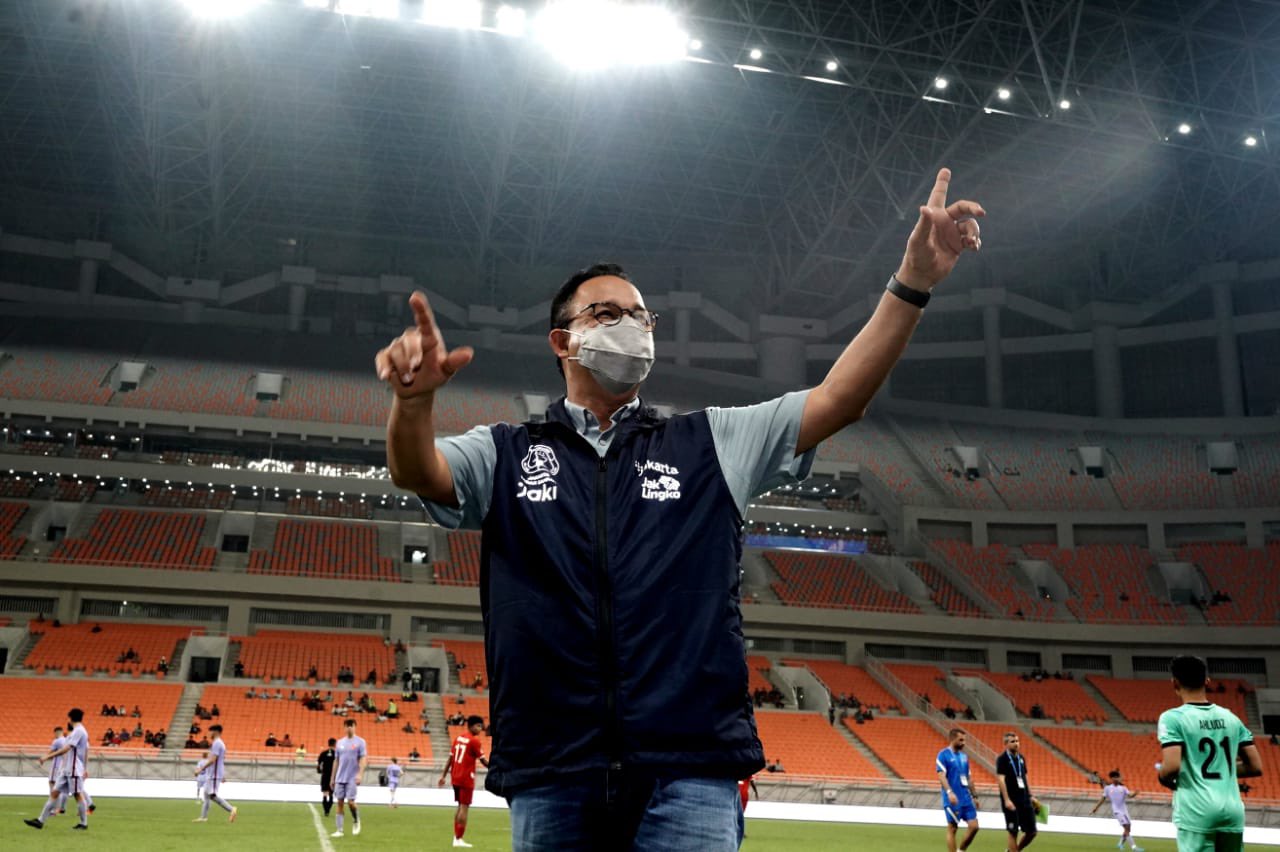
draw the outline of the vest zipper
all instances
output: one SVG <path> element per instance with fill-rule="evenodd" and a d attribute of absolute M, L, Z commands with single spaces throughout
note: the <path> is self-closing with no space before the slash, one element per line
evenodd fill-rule
<path fill-rule="evenodd" d="M 614 630 L 614 605 L 612 595 L 612 586 L 608 568 L 607 541 L 607 462 L 605 458 L 599 458 L 596 481 L 595 529 L 596 535 L 595 556 L 599 601 L 600 649 L 602 672 L 605 688 L 606 718 L 606 745 L 611 768 L 620 768 L 621 752 L 617 718 L 617 677 L 615 667 Z"/>

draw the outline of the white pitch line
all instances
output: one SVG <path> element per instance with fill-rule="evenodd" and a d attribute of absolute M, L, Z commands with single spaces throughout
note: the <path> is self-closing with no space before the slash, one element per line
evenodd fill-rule
<path fill-rule="evenodd" d="M 308 805 L 313 821 L 323 852 L 335 852 L 334 847 L 329 838 L 324 825 L 314 804 L 309 803 Z"/>

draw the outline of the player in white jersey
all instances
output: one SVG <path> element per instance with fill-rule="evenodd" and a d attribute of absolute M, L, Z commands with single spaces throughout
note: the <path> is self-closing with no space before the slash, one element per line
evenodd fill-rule
<path fill-rule="evenodd" d="M 229 813 L 228 822 L 235 822 L 239 810 L 227 802 L 219 796 L 219 789 L 225 778 L 225 765 L 226 747 L 221 735 L 223 730 L 221 724 L 214 724 L 207 730 L 214 737 L 209 752 L 209 763 L 206 769 L 207 774 L 203 789 L 203 798 L 201 814 L 194 822 L 206 822 L 210 805 L 214 803 Z"/>
<path fill-rule="evenodd" d="M 403 769 L 393 757 L 385 771 L 389 790 L 389 807 L 397 809 L 396 794 L 403 773 Z"/>
<path fill-rule="evenodd" d="M 61 795 L 73 796 L 77 804 L 79 821 L 72 829 L 87 830 L 88 800 L 82 792 L 88 753 L 88 735 L 82 724 L 83 712 L 80 708 L 71 708 L 68 712 L 68 717 L 70 732 L 63 738 L 62 745 L 38 759 L 42 766 L 45 761 L 66 758 L 59 767 L 60 772 L 39 818 L 23 820 L 26 825 L 41 830 L 48 819 L 58 807 Z"/>
<path fill-rule="evenodd" d="M 209 776 L 209 767 L 211 763 L 209 752 L 207 751 L 201 753 L 201 759 L 197 762 L 195 775 L 196 785 L 196 796 L 198 802 L 203 799 L 204 788 Z"/>
<path fill-rule="evenodd" d="M 1096 813 L 1099 807 L 1109 802 L 1114 816 L 1122 828 L 1122 835 L 1117 845 L 1122 850 L 1127 842 L 1133 852 L 1142 852 L 1142 848 L 1137 846 L 1136 841 L 1131 835 L 1131 822 L 1127 807 L 1127 800 L 1137 797 L 1138 793 L 1127 788 L 1122 781 L 1120 771 L 1111 771 L 1109 775 L 1109 783 L 1103 788 L 1102 797 L 1095 805 L 1090 814 Z"/>
<path fill-rule="evenodd" d="M 57 780 L 61 772 L 63 761 L 63 757 L 56 757 L 51 761 L 49 779 L 49 789 L 51 794 L 53 793 L 57 784 Z M 57 726 L 53 731 L 53 738 L 49 750 L 50 753 L 58 751 L 65 743 L 64 730 L 61 726 Z M 60 809 L 54 814 L 64 812 L 64 810 Z"/>
<path fill-rule="evenodd" d="M 356 801 L 359 783 L 366 767 L 367 759 L 367 748 L 365 740 L 355 734 L 356 720 L 352 717 L 345 720 L 345 736 L 339 740 L 335 747 L 336 761 L 334 784 L 335 799 L 337 804 L 336 823 L 336 831 L 330 837 L 343 837 L 344 805 L 351 810 L 353 825 L 352 835 L 360 835 L 361 829 Z"/>

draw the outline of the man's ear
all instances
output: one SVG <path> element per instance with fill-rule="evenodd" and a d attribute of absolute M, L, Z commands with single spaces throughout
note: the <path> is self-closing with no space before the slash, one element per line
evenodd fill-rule
<path fill-rule="evenodd" d="M 549 331 L 547 339 L 549 347 L 557 357 L 563 359 L 568 357 L 569 353 L 569 343 L 571 336 L 567 329 L 556 328 Z"/>

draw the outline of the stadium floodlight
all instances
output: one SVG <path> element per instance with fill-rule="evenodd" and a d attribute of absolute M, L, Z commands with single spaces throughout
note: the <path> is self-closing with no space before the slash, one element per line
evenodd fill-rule
<path fill-rule="evenodd" d="M 483 12 L 480 0 L 427 0 L 422 9 L 420 21 L 427 25 L 460 29 L 479 29 L 482 24 L 482 16 Z"/>
<path fill-rule="evenodd" d="M 400 0 L 335 0 L 303 0 L 304 7 L 333 11 L 342 15 L 357 17 L 369 17 L 394 19 L 399 17 Z M 213 5 L 223 0 L 206 0 Z M 241 2 L 241 0 L 232 0 L 232 2 Z"/>
<path fill-rule="evenodd" d="M 940 91 L 946 90 L 949 85 L 949 81 L 947 77 L 939 76 L 935 78 L 933 84 L 934 88 Z"/>
<path fill-rule="evenodd" d="M 689 49 L 696 52 L 701 50 L 703 46 L 703 42 L 698 39 L 692 39 L 689 43 Z"/>
<path fill-rule="evenodd" d="M 1258 143 L 1257 137 L 1251 134 L 1244 137 L 1243 144 L 1247 147 L 1252 148 L 1257 147 Z"/>
<path fill-rule="evenodd" d="M 1186 122 L 1181 122 L 1177 127 L 1177 132 L 1181 135 L 1189 135 L 1192 131 L 1192 126 Z"/>
<path fill-rule="evenodd" d="M 194 16 L 208 20 L 224 20 L 236 17 L 246 13 L 260 4 L 260 0 L 183 0 L 183 3 Z"/>
<path fill-rule="evenodd" d="M 997 90 L 997 98 L 1002 101 L 1007 101 L 1011 99 L 1012 95 L 1012 91 L 1007 87 L 999 87 Z"/>
<path fill-rule="evenodd" d="M 1064 111 L 1071 110 L 1072 104 L 1070 100 L 1064 98 L 1059 101 L 1058 106 L 1060 110 Z"/>
<path fill-rule="evenodd" d="M 838 63 L 834 60 L 830 60 L 825 64 L 825 68 L 827 72 L 833 72 L 837 71 L 838 67 Z"/>
<path fill-rule="evenodd" d="M 654 65 L 682 60 L 686 55 L 688 36 L 673 13 L 658 6 L 636 6 L 598 0 L 553 0 L 534 19 L 533 30 L 539 42 L 563 63 L 577 70 L 594 70 L 623 65 Z"/>
<path fill-rule="evenodd" d="M 526 24 L 527 15 L 524 9 L 506 5 L 502 5 L 497 9 L 495 19 L 497 32 L 509 36 L 522 37 L 526 34 L 527 22 Z"/>
<path fill-rule="evenodd" d="M 755 61 L 762 59 L 763 55 L 763 51 L 758 48 L 754 48 L 750 51 L 749 55 L 752 60 Z"/>

